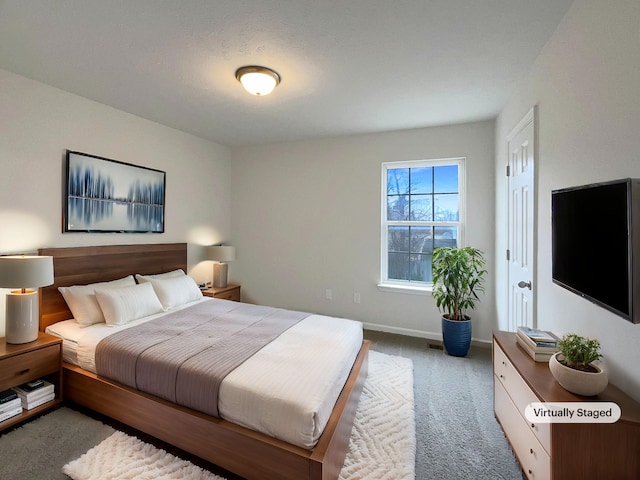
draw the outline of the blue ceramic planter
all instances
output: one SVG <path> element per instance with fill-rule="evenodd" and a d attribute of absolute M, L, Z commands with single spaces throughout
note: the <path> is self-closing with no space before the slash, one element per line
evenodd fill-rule
<path fill-rule="evenodd" d="M 449 355 L 463 357 L 467 355 L 470 346 L 472 330 L 472 324 L 470 319 L 461 321 L 452 321 L 442 316 L 442 328 L 444 348 Z"/>

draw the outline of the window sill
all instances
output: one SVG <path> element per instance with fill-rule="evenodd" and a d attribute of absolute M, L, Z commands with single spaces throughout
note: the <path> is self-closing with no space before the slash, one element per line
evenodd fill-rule
<path fill-rule="evenodd" d="M 405 284 L 387 283 L 379 283 L 377 287 L 379 291 L 390 293 L 397 293 L 419 295 L 432 295 L 432 285 L 420 285 L 422 286 Z"/>

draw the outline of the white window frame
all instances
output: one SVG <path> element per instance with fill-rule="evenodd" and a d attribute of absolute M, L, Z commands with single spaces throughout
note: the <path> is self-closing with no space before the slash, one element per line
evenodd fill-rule
<path fill-rule="evenodd" d="M 466 157 L 461 157 L 389 162 L 382 162 L 381 183 L 381 272 L 378 287 L 380 291 L 427 295 L 432 293 L 433 284 L 424 282 L 395 280 L 388 278 L 388 226 L 402 224 L 414 226 L 445 226 L 458 225 L 458 246 L 462 247 L 465 243 L 466 207 Z M 391 169 L 444 166 L 445 165 L 458 165 L 459 218 L 458 222 L 399 222 L 387 220 L 387 171 Z"/>

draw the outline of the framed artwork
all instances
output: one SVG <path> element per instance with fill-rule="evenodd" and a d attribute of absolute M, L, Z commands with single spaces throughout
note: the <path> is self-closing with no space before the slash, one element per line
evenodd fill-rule
<path fill-rule="evenodd" d="M 161 171 L 73 151 L 67 151 L 63 223 L 63 232 L 122 233 L 164 233 L 164 222 L 166 174 Z"/>

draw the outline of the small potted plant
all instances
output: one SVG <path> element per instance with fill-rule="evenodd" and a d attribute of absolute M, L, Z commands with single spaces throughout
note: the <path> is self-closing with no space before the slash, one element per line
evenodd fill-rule
<path fill-rule="evenodd" d="M 436 305 L 442 313 L 442 327 L 444 347 L 449 355 L 458 356 L 466 356 L 470 347 L 472 328 L 471 319 L 466 312 L 475 308 L 475 302 L 479 300 L 478 293 L 484 293 L 485 260 L 482 253 L 479 249 L 471 247 L 454 248 L 448 247 L 434 249 L 432 262 L 433 278 L 433 295 Z"/>
<path fill-rule="evenodd" d="M 600 344 L 598 340 L 580 336 L 576 334 L 571 333 L 565 335 L 558 343 L 559 351 L 552 356 L 549 362 L 549 367 L 552 374 L 561 386 L 570 392 L 585 396 L 591 396 L 599 394 L 607 387 L 608 379 L 605 371 L 594 362 L 602 358 L 600 351 Z"/>

